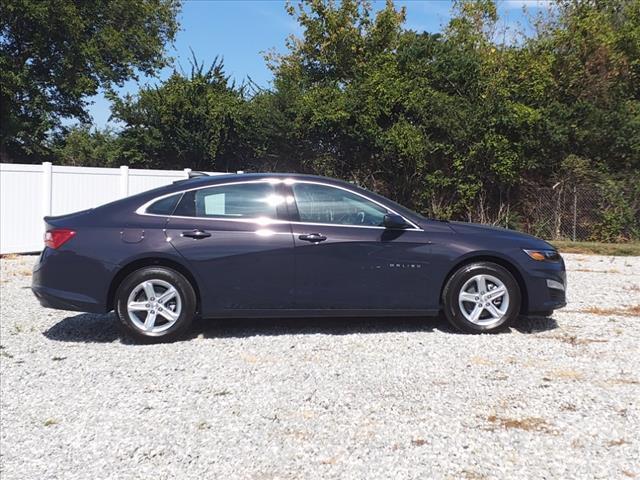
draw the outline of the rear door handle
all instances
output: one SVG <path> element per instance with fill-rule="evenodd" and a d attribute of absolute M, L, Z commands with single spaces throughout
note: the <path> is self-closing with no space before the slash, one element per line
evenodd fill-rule
<path fill-rule="evenodd" d="M 297 237 L 301 240 L 316 243 L 324 241 L 328 238 L 327 237 L 321 234 L 317 233 L 312 233 L 308 234 L 302 234 Z"/>
<path fill-rule="evenodd" d="M 211 234 L 205 231 L 200 230 L 198 229 L 194 229 L 196 230 L 186 231 L 182 232 L 181 235 L 183 237 L 187 237 L 195 239 L 201 239 L 209 237 L 211 237 Z"/>

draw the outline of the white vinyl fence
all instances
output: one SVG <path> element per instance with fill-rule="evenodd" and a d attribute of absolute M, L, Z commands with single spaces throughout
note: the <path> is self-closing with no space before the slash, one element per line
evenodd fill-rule
<path fill-rule="evenodd" d="M 56 166 L 46 162 L 40 165 L 18 164 L 0 164 L 0 254 L 36 252 L 42 250 L 44 228 L 43 217 L 49 215 L 60 215 L 98 206 L 114 200 L 165 185 L 177 180 L 188 178 L 190 169 L 180 170 L 158 170 L 130 169 L 125 166 L 118 168 L 105 168 Z"/>

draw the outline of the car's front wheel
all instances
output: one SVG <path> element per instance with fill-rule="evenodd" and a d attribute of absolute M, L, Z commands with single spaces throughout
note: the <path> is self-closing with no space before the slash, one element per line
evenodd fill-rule
<path fill-rule="evenodd" d="M 178 339 L 189 329 L 196 310 L 196 298 L 194 290 L 189 281 L 180 273 L 172 269 L 164 267 L 144 267 L 127 276 L 118 289 L 116 296 L 116 312 L 125 333 L 140 342 L 147 343 L 169 342 Z"/>
<path fill-rule="evenodd" d="M 521 298 L 519 286 L 511 273 L 502 266 L 489 262 L 479 262 L 466 265 L 457 270 L 449 279 L 443 291 L 443 301 L 445 314 L 450 323 L 459 330 L 468 333 L 493 333 L 507 328 L 519 314 Z"/>

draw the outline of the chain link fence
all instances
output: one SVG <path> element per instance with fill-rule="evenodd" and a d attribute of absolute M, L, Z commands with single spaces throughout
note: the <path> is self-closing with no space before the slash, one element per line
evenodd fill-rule
<path fill-rule="evenodd" d="M 553 240 L 592 241 L 603 241 L 607 242 L 637 240 L 640 236 L 640 195 L 637 188 L 622 187 L 617 184 L 566 184 L 558 183 L 550 187 L 526 187 L 521 190 L 519 216 L 522 230 L 542 238 Z"/>
<path fill-rule="evenodd" d="M 467 212 L 465 220 L 475 222 L 502 226 L 529 233 L 535 236 L 549 240 L 623 242 L 640 240 L 640 181 L 608 181 L 600 183 L 577 183 L 561 182 L 548 186 L 526 183 L 512 190 L 491 193 L 484 191 L 477 196 L 472 206 Z"/>

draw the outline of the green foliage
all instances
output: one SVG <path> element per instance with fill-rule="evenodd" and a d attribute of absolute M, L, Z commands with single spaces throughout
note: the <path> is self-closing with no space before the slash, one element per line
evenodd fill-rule
<path fill-rule="evenodd" d="M 167 81 L 157 87 L 143 87 L 135 97 L 129 95 L 122 99 L 114 98 L 113 117 L 126 125 L 121 134 L 121 160 L 135 166 L 158 168 L 174 168 L 178 165 L 187 165 L 195 170 L 229 169 L 238 163 L 236 146 L 238 146 L 236 128 L 244 107 L 243 90 L 235 88 L 223 71 L 223 63 L 216 60 L 208 69 L 194 61 L 189 77 L 174 71 Z"/>
<path fill-rule="evenodd" d="M 584 184 L 599 185 L 600 213 L 593 235 L 605 239 L 626 239 L 639 237 L 640 190 L 634 184 L 640 171 L 640 1 L 556 0 L 546 13 L 534 19 L 535 33 L 528 36 L 502 32 L 494 0 L 454 2 L 452 19 L 439 35 L 404 28 L 405 12 L 389 1 L 375 12 L 366 0 L 305 0 L 285 7 L 303 29 L 300 38 L 289 37 L 285 54 L 268 54 L 265 58 L 274 75 L 273 87 L 265 91 L 251 84 L 238 86 L 228 81 L 220 61 L 207 70 L 195 60 L 190 75 L 175 71 L 166 81 L 121 99 L 113 95 L 113 116 L 123 128 L 117 133 L 75 129 L 57 143 L 53 153 L 60 161 L 77 164 L 129 164 L 133 166 L 219 170 L 272 170 L 309 172 L 339 177 L 373 188 L 430 216 L 465 219 L 554 232 L 568 220 L 559 214 L 530 218 L 528 207 L 544 213 L 536 188 L 565 193 Z M 130 76 L 135 68 L 148 72 L 162 65 L 162 45 L 175 35 L 175 4 L 168 0 L 129 3 L 127 28 L 112 29 L 114 1 L 98 24 L 96 41 L 69 11 L 106 8 L 103 4 L 41 3 L 16 0 L 25 10 L 24 20 L 12 3 L 4 25 L 22 25 L 65 5 L 64 13 L 50 25 L 35 23 L 46 35 L 35 37 L 35 45 L 52 43 L 52 31 L 72 40 L 60 58 L 80 58 L 80 68 L 52 78 L 49 84 L 27 81 L 36 74 L 14 59 L 17 49 L 3 38 L 2 96 L 17 99 L 3 115 L 3 138 L 20 151 L 47 155 L 48 134 L 61 116 L 82 116 L 86 95 Z M 151 22 L 143 42 L 128 33 L 139 32 L 139 15 Z M 133 54 L 124 47 L 133 44 Z"/>
<path fill-rule="evenodd" d="M 49 154 L 48 135 L 65 118 L 79 118 L 86 121 L 87 97 L 98 93 L 99 88 L 108 89 L 129 79 L 136 78 L 138 73 L 149 75 L 168 63 L 164 55 L 165 44 L 173 40 L 178 27 L 176 17 L 179 6 L 178 0 L 136 0 L 83 1 L 65 0 L 46 1 L 34 0 L 3 0 L 0 5 L 0 137 L 3 158 L 26 159 L 35 155 L 41 156 Z"/>
<path fill-rule="evenodd" d="M 62 163 L 66 165 L 81 166 L 104 167 L 112 167 L 119 166 L 120 157 L 121 143 L 119 136 L 109 129 L 103 130 L 91 130 L 90 126 L 83 125 L 69 129 L 63 140 L 62 138 L 58 143 L 54 144 L 53 149 L 56 157 Z"/>
<path fill-rule="evenodd" d="M 592 233 L 592 239 L 597 241 L 614 242 L 627 241 L 640 238 L 640 202 L 640 175 L 620 181 L 607 180 L 601 185 L 603 202 L 598 209 L 600 220 L 594 227 Z"/>

